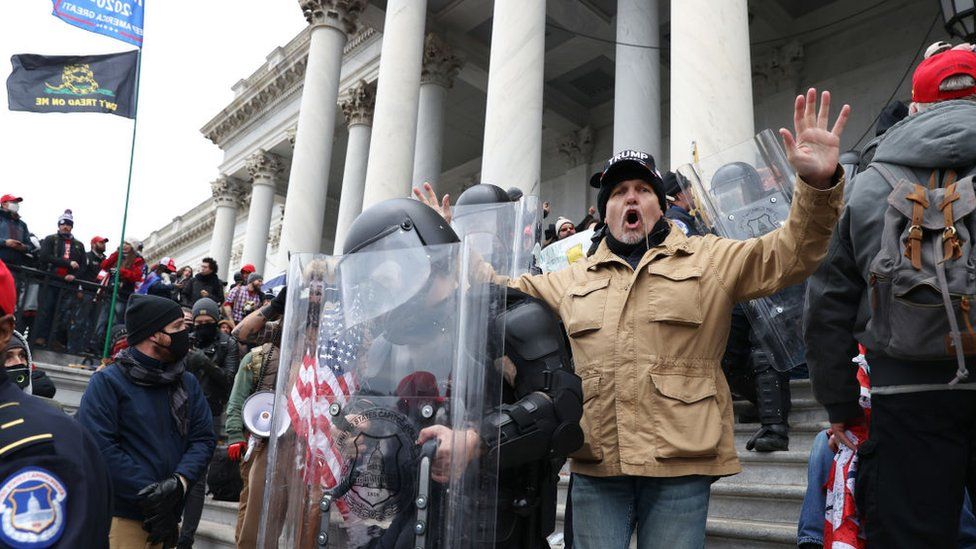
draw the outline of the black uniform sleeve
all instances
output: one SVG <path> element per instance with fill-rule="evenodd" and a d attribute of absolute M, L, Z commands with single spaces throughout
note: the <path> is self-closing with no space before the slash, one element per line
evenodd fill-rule
<path fill-rule="evenodd" d="M 507 309 L 493 321 L 505 334 L 505 354 L 516 366 L 514 386 L 517 401 L 513 404 L 505 404 L 489 415 L 485 441 L 488 452 L 497 452 L 499 456 L 499 467 L 506 469 L 548 457 L 564 458 L 583 445 L 583 434 L 579 423 L 582 416 L 582 382 L 573 371 L 569 347 L 557 318 L 542 301 L 510 289 Z"/>

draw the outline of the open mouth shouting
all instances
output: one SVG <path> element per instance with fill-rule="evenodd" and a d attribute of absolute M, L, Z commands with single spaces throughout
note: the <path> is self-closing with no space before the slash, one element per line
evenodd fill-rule
<path fill-rule="evenodd" d="M 630 206 L 624 211 L 623 222 L 623 228 L 627 231 L 640 231 L 643 227 L 643 222 L 641 213 L 638 207 L 634 206 Z"/>

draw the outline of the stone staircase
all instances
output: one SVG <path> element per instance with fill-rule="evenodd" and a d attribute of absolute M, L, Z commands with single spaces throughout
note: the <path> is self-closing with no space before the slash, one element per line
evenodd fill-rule
<path fill-rule="evenodd" d="M 827 426 L 825 411 L 813 400 L 809 380 L 796 380 L 791 383 L 792 399 L 790 451 L 761 454 L 745 451 L 745 443 L 758 428 L 759 424 L 735 424 L 735 441 L 743 468 L 742 473 L 721 479 L 713 485 L 708 518 L 706 548 L 711 549 L 783 549 L 796 546 L 796 526 L 806 486 L 807 463 L 812 442 L 816 434 Z M 236 503 L 215 502 L 207 498 L 194 547 L 201 549 L 234 548 L 234 528 L 237 518 Z M 38 364 L 51 376 L 58 388 L 57 398 L 71 414 L 77 408 L 91 372 L 73 367 Z M 554 548 L 561 548 L 565 495 L 568 484 L 568 474 L 564 474 L 560 484 L 556 534 L 550 538 Z M 735 403 L 736 412 L 746 403 Z"/>

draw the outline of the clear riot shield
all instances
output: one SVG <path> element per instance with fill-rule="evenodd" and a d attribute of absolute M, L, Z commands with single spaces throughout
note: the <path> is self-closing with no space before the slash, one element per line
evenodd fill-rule
<path fill-rule="evenodd" d="M 794 184 L 794 172 L 776 135 L 768 129 L 756 135 L 753 139 L 701 160 L 678 168 L 679 182 L 695 202 L 693 213 L 703 233 L 712 233 L 723 237 L 742 240 L 761 236 L 784 225 L 789 213 Z M 805 349 L 802 336 L 802 314 L 804 302 L 804 284 L 787 288 L 769 297 L 751 300 L 746 308 L 755 338 L 769 354 L 773 365 L 778 370 L 785 371 L 803 363 Z"/>
<path fill-rule="evenodd" d="M 525 196 L 515 202 L 484 204 L 454 207 L 452 211 L 452 226 L 459 237 L 467 241 L 472 250 L 477 251 L 493 268 L 496 273 L 514 277 L 530 272 L 534 263 L 533 250 L 539 240 L 542 218 L 541 202 L 537 196 Z"/>
<path fill-rule="evenodd" d="M 258 547 L 330 547 L 343 548 L 402 547 L 440 549 L 490 546 L 493 542 L 497 480 L 497 455 L 481 453 L 480 443 L 487 414 L 501 403 L 501 370 L 494 366 L 493 355 L 501 352 L 503 334 L 490 331 L 490 311 L 504 307 L 504 289 L 466 284 L 471 253 L 464 244 L 370 251 L 338 257 L 305 254 L 292 257 L 269 451 Z"/>

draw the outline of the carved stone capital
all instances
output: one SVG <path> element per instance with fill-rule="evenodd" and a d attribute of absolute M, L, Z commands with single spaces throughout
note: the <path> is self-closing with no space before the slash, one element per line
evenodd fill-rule
<path fill-rule="evenodd" d="M 754 57 L 752 70 L 754 87 L 760 95 L 774 93 L 783 89 L 792 89 L 796 87 L 797 83 L 804 60 L 804 52 L 803 45 L 794 40 Z"/>
<path fill-rule="evenodd" d="M 362 80 L 350 88 L 340 101 L 339 105 L 345 117 L 348 126 L 358 125 L 356 124 L 372 126 L 373 114 L 376 98 L 376 82 L 370 83 L 364 80 Z"/>
<path fill-rule="evenodd" d="M 308 23 L 313 26 L 330 26 L 348 34 L 355 32 L 357 27 L 359 17 L 365 9 L 366 0 L 297 0 Z"/>
<path fill-rule="evenodd" d="M 562 137 L 558 145 L 558 149 L 565 161 L 568 168 L 573 168 L 590 161 L 594 147 L 594 138 L 592 129 L 589 125 L 577 130 L 569 133 Z"/>
<path fill-rule="evenodd" d="M 241 182 L 235 178 L 227 176 L 222 176 L 211 182 L 212 193 L 216 206 L 229 206 L 237 208 L 243 205 L 244 197 L 244 188 Z"/>
<path fill-rule="evenodd" d="M 421 83 L 431 83 L 438 84 L 450 89 L 463 64 L 463 59 L 454 53 L 453 49 L 438 35 L 432 32 L 426 35 L 424 45 Z"/>
<path fill-rule="evenodd" d="M 245 159 L 245 167 L 253 179 L 253 184 L 259 184 L 274 185 L 279 174 L 281 173 L 284 163 L 280 156 L 262 149 L 256 151 Z"/>

